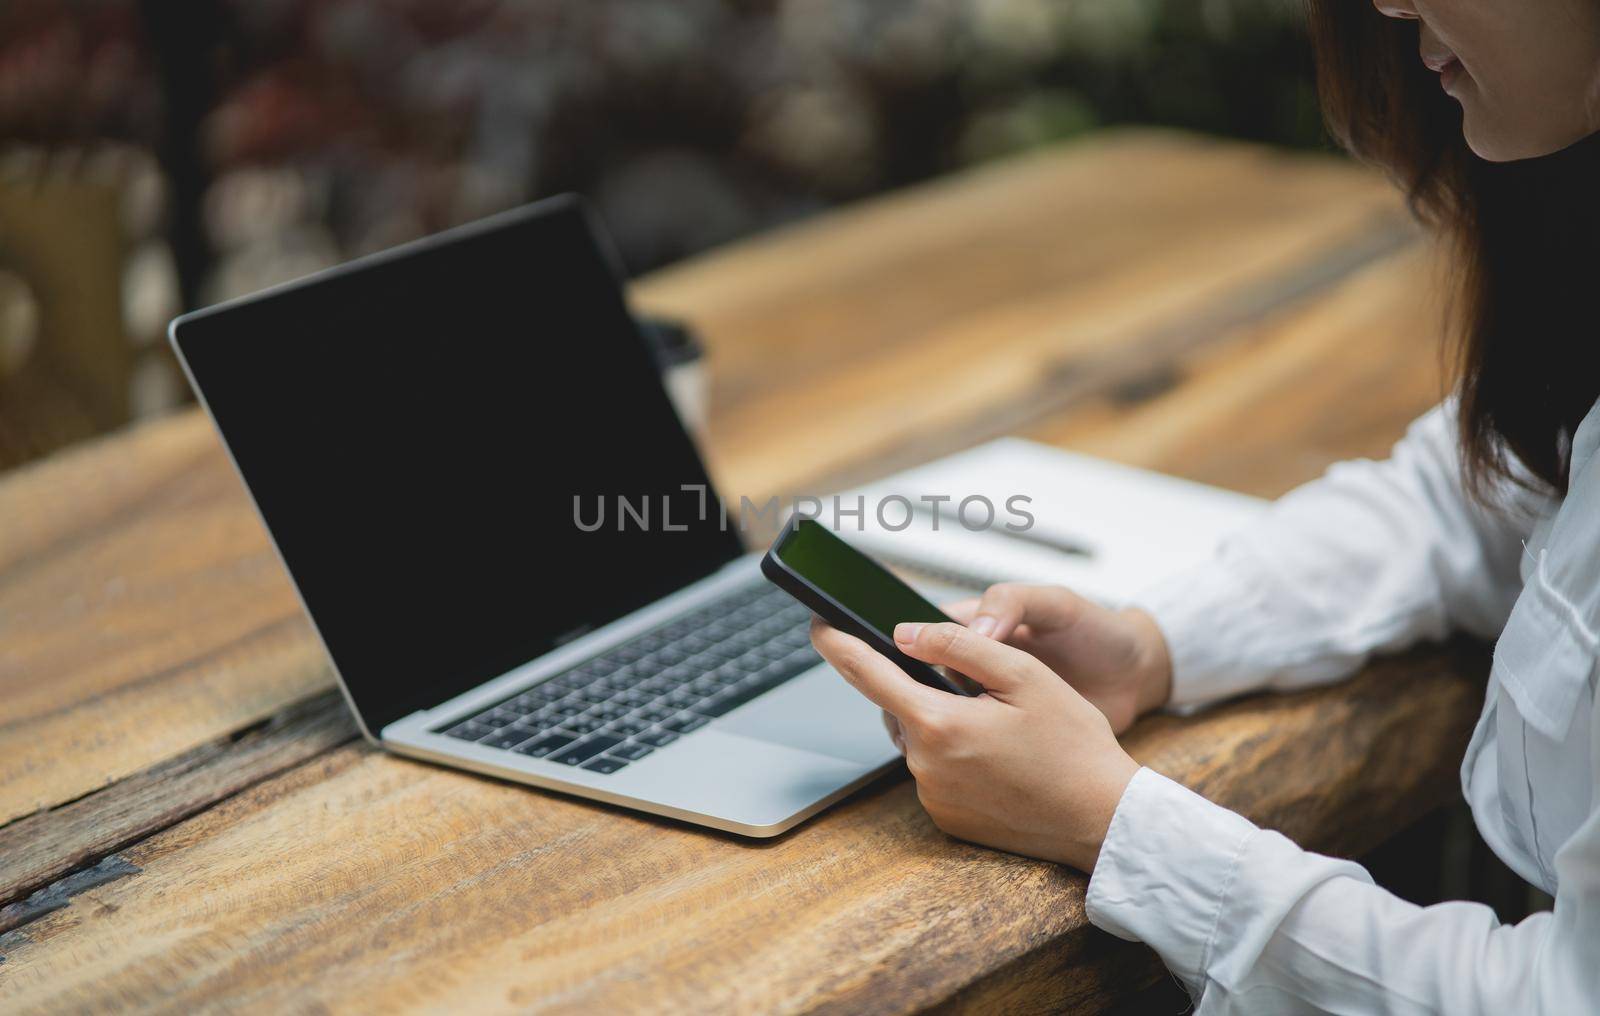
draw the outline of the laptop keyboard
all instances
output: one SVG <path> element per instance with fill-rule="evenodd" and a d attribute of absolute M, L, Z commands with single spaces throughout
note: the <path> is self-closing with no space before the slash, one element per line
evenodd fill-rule
<path fill-rule="evenodd" d="M 763 580 L 738 589 L 476 714 L 442 729 L 449 736 L 605 774 L 614 773 L 822 662 L 809 643 L 809 610 Z"/>

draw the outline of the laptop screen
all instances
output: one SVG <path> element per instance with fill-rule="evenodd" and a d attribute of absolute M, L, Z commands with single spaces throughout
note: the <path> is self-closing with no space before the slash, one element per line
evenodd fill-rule
<path fill-rule="evenodd" d="M 370 258 L 282 289 L 178 320 L 172 335 L 254 498 L 368 731 L 448 699 L 717 570 L 743 552 L 737 534 L 725 530 L 703 465 L 666 395 L 655 362 L 628 312 L 614 273 L 579 202 L 557 199 Z M 636 510 L 648 501 L 649 528 L 629 514 L 619 528 L 618 494 Z M 606 525 L 592 528 L 604 497 Z M 672 527 L 661 526 L 664 498 Z"/>

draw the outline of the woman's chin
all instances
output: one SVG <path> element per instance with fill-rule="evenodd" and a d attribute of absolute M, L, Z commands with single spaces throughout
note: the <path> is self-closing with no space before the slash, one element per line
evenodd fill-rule
<path fill-rule="evenodd" d="M 1475 110 L 1470 98 L 1463 101 L 1463 130 L 1465 141 L 1472 152 L 1486 162 L 1505 163 L 1544 157 L 1563 150 L 1594 133 L 1593 129 L 1558 132 L 1535 133 L 1528 130 L 1526 123 L 1507 123 Z"/>
<path fill-rule="evenodd" d="M 1507 145 L 1502 139 L 1492 136 L 1486 137 L 1467 129 L 1465 133 L 1465 139 L 1470 150 L 1481 159 L 1494 163 L 1506 163 L 1534 157 L 1545 153 L 1525 152 L 1515 146 Z"/>

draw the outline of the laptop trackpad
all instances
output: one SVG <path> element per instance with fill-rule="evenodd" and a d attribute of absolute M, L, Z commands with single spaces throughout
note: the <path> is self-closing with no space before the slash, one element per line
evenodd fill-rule
<path fill-rule="evenodd" d="M 795 678 L 722 719 L 715 729 L 866 765 L 882 764 L 896 753 L 881 722 L 881 711 L 847 684 L 830 667 L 820 666 Z"/>

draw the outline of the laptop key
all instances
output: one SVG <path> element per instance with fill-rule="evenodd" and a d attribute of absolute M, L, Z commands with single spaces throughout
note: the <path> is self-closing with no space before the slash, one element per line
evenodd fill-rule
<path fill-rule="evenodd" d="M 750 679 L 762 683 L 769 687 L 773 687 L 800 672 L 798 668 L 781 660 L 770 663 Z"/>
<path fill-rule="evenodd" d="M 483 740 L 481 743 L 491 747 L 500 748 L 511 748 L 529 739 L 536 732 L 526 729 L 513 727 L 509 728 Z"/>
<path fill-rule="evenodd" d="M 712 697 L 697 705 L 694 710 L 699 714 L 714 718 L 718 718 L 726 714 L 744 703 L 748 699 L 740 699 L 738 689 L 731 689 L 723 693 Z"/>
<path fill-rule="evenodd" d="M 616 658 L 623 663 L 633 663 L 646 655 L 649 650 L 636 642 L 623 645 L 614 651 Z"/>
<path fill-rule="evenodd" d="M 594 756 L 599 754 L 622 743 L 622 739 L 613 736 L 597 735 L 586 739 L 551 756 L 552 761 L 568 765 L 578 765 Z"/>
<path fill-rule="evenodd" d="M 464 740 L 475 741 L 492 733 L 496 729 L 473 720 L 468 720 L 455 726 L 446 731 L 448 736 Z"/>
<path fill-rule="evenodd" d="M 798 670 L 804 670 L 809 669 L 822 662 L 822 658 L 808 645 L 795 649 L 782 661 L 787 665 L 794 667 Z"/>
<path fill-rule="evenodd" d="M 522 745 L 514 750 L 519 753 L 535 757 L 543 757 L 570 744 L 576 739 L 571 735 L 551 733 Z"/>
<path fill-rule="evenodd" d="M 584 763 L 581 768 L 603 774 L 613 773 L 627 766 L 628 762 L 622 759 L 611 757 L 599 757 Z"/>
<path fill-rule="evenodd" d="M 600 729 L 604 724 L 604 719 L 588 716 L 582 716 L 565 720 L 559 725 L 565 730 L 577 734 L 588 734 Z"/>
<path fill-rule="evenodd" d="M 631 667 L 596 682 L 595 686 L 609 689 L 613 691 L 619 691 L 630 689 L 654 672 L 654 668 L 644 667 Z"/>
<path fill-rule="evenodd" d="M 721 641 L 706 652 L 720 663 L 728 661 L 737 656 L 743 651 L 741 647 L 730 641 Z"/>
<path fill-rule="evenodd" d="M 635 740 L 654 747 L 661 747 L 671 743 L 677 739 L 679 735 L 671 731 L 655 730 L 638 735 Z"/>
<path fill-rule="evenodd" d="M 770 661 L 780 660 L 788 655 L 793 650 L 775 640 L 769 642 L 759 650 L 760 654 Z"/>
<path fill-rule="evenodd" d="M 690 732 L 706 725 L 709 721 L 706 717 L 691 713 L 687 713 L 661 723 L 663 728 L 682 734 Z"/>
<path fill-rule="evenodd" d="M 661 671 L 658 676 L 663 683 L 664 688 L 696 678 L 701 672 L 690 666 L 683 664 L 679 664 L 667 668 Z"/>
<path fill-rule="evenodd" d="M 648 729 L 649 724 L 635 719 L 623 719 L 612 723 L 605 729 L 607 734 L 626 737 L 634 735 Z"/>
<path fill-rule="evenodd" d="M 637 760 L 649 754 L 654 750 L 651 746 L 636 742 L 629 742 L 612 749 L 610 755 L 630 760 Z"/>

